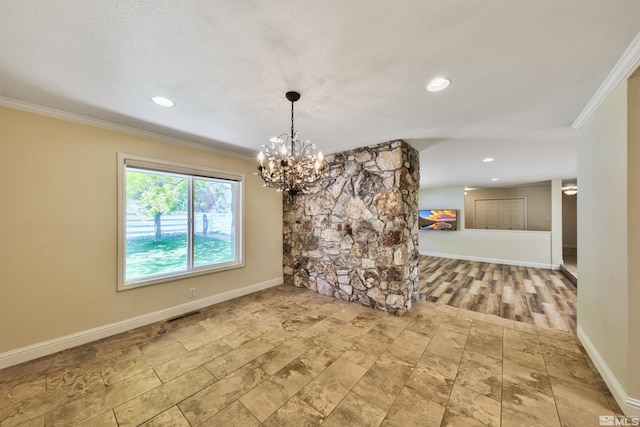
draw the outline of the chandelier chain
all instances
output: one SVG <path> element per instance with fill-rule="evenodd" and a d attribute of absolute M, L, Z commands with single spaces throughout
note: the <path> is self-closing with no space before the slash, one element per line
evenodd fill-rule
<path fill-rule="evenodd" d="M 292 153 L 294 149 L 294 104 L 294 102 L 296 101 L 291 101 L 291 137 Z"/>

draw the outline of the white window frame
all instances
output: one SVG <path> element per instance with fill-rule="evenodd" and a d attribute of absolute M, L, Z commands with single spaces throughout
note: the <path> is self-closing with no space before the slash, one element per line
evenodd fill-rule
<path fill-rule="evenodd" d="M 244 238 L 243 234 L 244 222 L 243 210 L 244 200 L 243 192 L 244 174 L 235 173 L 216 169 L 193 165 L 155 159 L 122 153 L 117 153 L 118 162 L 118 265 L 117 290 L 122 291 L 207 274 L 232 269 L 244 267 Z M 233 261 L 198 267 L 185 271 L 160 275 L 156 275 L 130 281 L 125 281 L 126 267 L 126 166 L 158 172 L 175 173 L 195 177 L 199 177 L 229 180 L 237 182 L 237 190 L 234 209 L 235 237 L 235 256 Z M 193 232 L 193 206 L 188 207 L 188 244 L 190 244 Z"/>

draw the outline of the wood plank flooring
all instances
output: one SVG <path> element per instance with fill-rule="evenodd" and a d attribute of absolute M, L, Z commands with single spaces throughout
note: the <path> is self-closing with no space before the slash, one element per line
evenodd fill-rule
<path fill-rule="evenodd" d="M 578 274 L 577 261 L 577 248 L 563 248 L 563 261 L 561 269 L 572 283 L 577 286 L 577 278 Z"/>
<path fill-rule="evenodd" d="M 574 333 L 576 332 L 576 308 L 577 300 L 576 287 L 559 271 L 544 269 L 422 256 L 419 261 L 420 271 L 420 300 L 442 304 L 517 321 Z"/>

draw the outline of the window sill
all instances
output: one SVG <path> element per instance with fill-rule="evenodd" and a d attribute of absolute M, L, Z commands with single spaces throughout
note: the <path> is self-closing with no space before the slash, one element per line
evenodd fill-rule
<path fill-rule="evenodd" d="M 221 264 L 214 267 L 203 267 L 203 268 L 186 272 L 180 272 L 172 274 L 154 276 L 142 279 L 122 283 L 118 283 L 118 292 L 129 290 L 152 285 L 186 279 L 233 269 L 242 268 L 244 267 L 244 262 L 231 262 L 229 263 Z"/>

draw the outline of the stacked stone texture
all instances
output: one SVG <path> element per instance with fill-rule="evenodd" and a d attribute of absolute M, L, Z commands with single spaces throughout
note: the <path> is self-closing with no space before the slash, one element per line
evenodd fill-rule
<path fill-rule="evenodd" d="M 284 262 L 283 270 L 285 283 L 307 288 L 320 293 L 400 315 L 406 312 L 418 298 L 418 220 L 419 158 L 416 150 L 403 141 L 394 141 L 326 156 L 324 173 L 317 186 L 308 194 L 284 198 L 283 250 Z"/>

